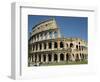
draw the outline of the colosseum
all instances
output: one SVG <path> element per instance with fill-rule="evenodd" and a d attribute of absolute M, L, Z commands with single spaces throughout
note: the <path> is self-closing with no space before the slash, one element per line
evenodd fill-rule
<path fill-rule="evenodd" d="M 58 27 L 55 19 L 53 17 L 52 19 L 46 20 L 41 22 L 33 27 L 28 42 L 28 66 L 33 66 L 50 65 L 67 65 L 72 63 L 73 64 L 87 64 L 88 60 L 88 48 L 87 43 L 86 41 L 79 38 L 63 37 L 61 35 L 60 29 Z"/>

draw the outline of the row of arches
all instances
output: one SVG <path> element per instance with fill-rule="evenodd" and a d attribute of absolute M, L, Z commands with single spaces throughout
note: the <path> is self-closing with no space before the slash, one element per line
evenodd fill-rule
<path fill-rule="evenodd" d="M 40 62 L 55 62 L 66 61 L 75 61 L 86 60 L 87 58 L 87 54 L 80 54 L 82 53 L 78 54 L 72 54 L 66 53 L 68 54 L 59 53 L 61 54 L 39 54 L 31 55 L 29 58 L 30 62 L 35 62 L 33 63 Z M 72 58 L 72 56 L 73 56 L 73 57 Z M 74 57 L 74 60 L 73 59 Z"/>
<path fill-rule="evenodd" d="M 52 31 L 48 32 L 50 31 L 47 32 L 39 33 L 35 35 L 32 36 L 30 41 L 33 42 L 40 40 L 51 39 L 59 37 L 58 36 L 58 31 L 56 30 L 57 31 Z"/>
<path fill-rule="evenodd" d="M 34 50 L 38 50 L 47 49 L 58 48 L 58 43 L 57 42 L 51 43 L 53 42 L 49 42 L 47 43 L 41 43 L 33 44 L 32 48 L 33 52 Z M 64 43 L 62 42 L 60 42 L 60 48 L 64 48 Z M 66 46 L 66 45 L 65 44 L 65 46 Z"/>
<path fill-rule="evenodd" d="M 48 46 L 48 49 L 52 49 L 52 46 L 54 48 L 58 48 L 58 43 L 57 42 L 51 43 L 53 42 L 50 42 L 46 43 L 40 43 L 34 44 L 30 47 L 34 52 L 35 48 L 37 49 L 35 50 L 47 49 Z M 64 46 L 68 47 L 68 44 L 64 45 L 64 43 L 62 42 L 60 42 L 60 48 L 64 48 Z M 32 47 L 33 48 L 31 48 L 31 47 Z"/>
<path fill-rule="evenodd" d="M 30 50 L 34 51 L 39 50 L 49 49 L 58 48 L 73 48 L 75 45 L 72 43 L 66 43 L 62 41 L 60 43 L 56 42 L 48 42 L 36 43 L 32 45 L 30 45 Z M 76 49 L 78 50 L 82 50 L 83 51 L 84 50 L 84 46 L 76 45 Z"/>

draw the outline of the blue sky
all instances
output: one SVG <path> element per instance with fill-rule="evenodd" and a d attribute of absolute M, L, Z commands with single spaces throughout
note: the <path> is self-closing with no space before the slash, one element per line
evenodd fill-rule
<path fill-rule="evenodd" d="M 34 25 L 35 25 L 44 20 L 51 19 L 51 18 L 55 18 L 56 21 L 59 28 L 60 28 L 61 36 L 68 37 L 77 37 L 82 39 L 86 41 L 88 41 L 88 18 L 86 17 L 71 17 L 67 16 L 69 17 L 65 16 L 67 17 L 61 16 L 47 16 L 33 15 L 29 15 L 28 18 L 28 31 L 31 32 Z"/>

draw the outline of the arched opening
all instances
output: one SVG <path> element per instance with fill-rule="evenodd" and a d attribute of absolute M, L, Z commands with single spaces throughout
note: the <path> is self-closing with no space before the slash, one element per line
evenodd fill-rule
<path fill-rule="evenodd" d="M 54 61 L 57 61 L 57 54 L 54 54 Z"/>
<path fill-rule="evenodd" d="M 46 43 L 44 43 L 44 49 L 46 49 Z"/>
<path fill-rule="evenodd" d="M 82 56 L 80 52 L 80 56 L 82 60 Z"/>
<path fill-rule="evenodd" d="M 41 63 L 41 54 L 39 54 L 39 60 Z"/>
<path fill-rule="evenodd" d="M 68 47 L 68 43 L 66 43 L 66 47 Z"/>
<path fill-rule="evenodd" d="M 40 39 L 43 39 L 42 34 L 41 32 L 40 37 Z"/>
<path fill-rule="evenodd" d="M 64 59 L 64 54 L 60 54 L 60 60 L 63 61 Z"/>
<path fill-rule="evenodd" d="M 76 45 L 76 49 L 78 49 L 78 45 Z"/>
<path fill-rule="evenodd" d="M 73 43 L 70 43 L 70 48 L 74 47 L 73 46 Z"/>
<path fill-rule="evenodd" d="M 52 47 L 52 43 L 50 41 L 49 45 L 49 49 L 53 48 Z"/>
<path fill-rule="evenodd" d="M 79 46 L 79 50 L 81 50 L 81 46 Z"/>
<path fill-rule="evenodd" d="M 32 46 L 33 48 L 33 52 L 34 50 L 34 45 Z"/>
<path fill-rule="evenodd" d="M 68 53 L 66 55 L 66 61 L 69 61 L 70 59 L 70 57 Z"/>
<path fill-rule="evenodd" d="M 33 62 L 33 56 L 31 54 L 30 58 L 31 56 L 31 62 Z"/>
<path fill-rule="evenodd" d="M 43 55 L 43 60 L 45 63 L 46 59 L 46 55 Z"/>
<path fill-rule="evenodd" d="M 40 42 L 40 51 L 42 48 L 42 46 Z"/>
<path fill-rule="evenodd" d="M 57 42 L 54 42 L 54 48 L 57 48 Z"/>
<path fill-rule="evenodd" d="M 50 38 L 51 40 L 52 38 L 52 32 L 49 32 Z"/>
<path fill-rule="evenodd" d="M 35 56 L 35 62 L 36 64 L 37 57 L 36 53 Z"/>
<path fill-rule="evenodd" d="M 47 39 L 47 31 L 45 34 L 45 39 Z"/>
<path fill-rule="evenodd" d="M 50 53 L 48 56 L 48 61 L 51 61 L 52 57 Z"/>
<path fill-rule="evenodd" d="M 37 35 L 37 40 L 39 40 L 39 35 Z"/>
<path fill-rule="evenodd" d="M 63 48 L 64 47 L 63 42 L 60 42 L 60 48 Z"/>
<path fill-rule="evenodd" d="M 47 39 L 46 35 L 48 34 L 46 33 L 44 33 L 44 39 Z"/>
<path fill-rule="evenodd" d="M 38 48 L 38 44 L 36 44 L 36 51 Z"/>

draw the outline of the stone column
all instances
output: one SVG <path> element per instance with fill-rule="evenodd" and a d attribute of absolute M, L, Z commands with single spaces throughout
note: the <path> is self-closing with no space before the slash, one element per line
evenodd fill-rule
<path fill-rule="evenodd" d="M 46 54 L 46 64 L 48 61 L 48 54 Z"/>
<path fill-rule="evenodd" d="M 52 50 L 54 50 L 54 42 L 52 42 Z"/>
<path fill-rule="evenodd" d="M 40 49 L 40 45 L 39 47 L 40 44 L 38 42 L 38 52 Z"/>
<path fill-rule="evenodd" d="M 74 60 L 76 60 L 76 53 L 74 53 Z"/>
<path fill-rule="evenodd" d="M 41 62 L 43 62 L 43 54 L 41 54 Z"/>
<path fill-rule="evenodd" d="M 57 54 L 58 60 L 59 63 L 60 61 L 60 53 Z"/>
<path fill-rule="evenodd" d="M 36 41 L 36 37 L 34 35 L 34 43 Z"/>
<path fill-rule="evenodd" d="M 64 61 L 66 61 L 66 53 L 64 53 Z"/>
<path fill-rule="evenodd" d="M 75 61 L 75 57 L 72 56 L 75 54 L 71 54 L 71 60 L 74 61 Z"/>
<path fill-rule="evenodd" d="M 42 43 L 42 49 L 41 49 L 43 52 L 44 48 L 44 43 Z"/>
<path fill-rule="evenodd" d="M 80 53 L 79 55 L 78 53 L 79 59 L 80 62 L 81 60 Z"/>
<path fill-rule="evenodd" d="M 31 58 L 31 63 L 32 61 L 32 55 L 30 56 Z"/>
<path fill-rule="evenodd" d="M 47 39 L 50 39 L 50 36 L 48 31 L 47 34 Z"/>
<path fill-rule="evenodd" d="M 37 34 L 36 36 L 36 42 L 37 40 Z"/>
<path fill-rule="evenodd" d="M 48 50 L 49 49 L 48 42 L 46 42 L 46 50 Z"/>
<path fill-rule="evenodd" d="M 33 52 L 33 43 L 31 46 Z"/>
<path fill-rule="evenodd" d="M 70 60 L 72 61 L 73 60 L 72 53 L 70 53 Z"/>
<path fill-rule="evenodd" d="M 43 33 L 43 40 L 45 40 L 45 33 Z"/>
<path fill-rule="evenodd" d="M 54 62 L 54 53 L 52 53 L 52 57 L 51 61 Z"/>
<path fill-rule="evenodd" d="M 34 45 L 34 51 L 36 51 L 36 45 Z"/>

